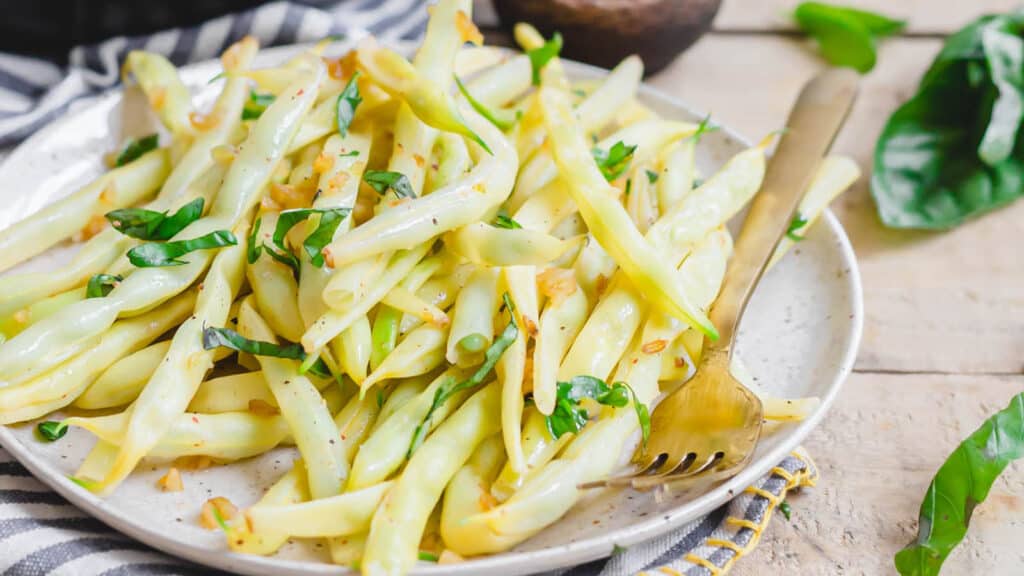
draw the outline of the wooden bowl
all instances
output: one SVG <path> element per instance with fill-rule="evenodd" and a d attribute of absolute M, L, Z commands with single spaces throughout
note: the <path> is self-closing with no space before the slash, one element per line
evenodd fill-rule
<path fill-rule="evenodd" d="M 517 22 L 530 22 L 548 38 L 554 31 L 560 31 L 565 40 L 562 54 L 566 57 L 610 69 L 629 54 L 637 54 L 643 59 L 646 74 L 652 74 L 662 69 L 707 31 L 720 6 L 721 0 L 494 0 L 494 5 L 504 28 L 510 31 Z"/>

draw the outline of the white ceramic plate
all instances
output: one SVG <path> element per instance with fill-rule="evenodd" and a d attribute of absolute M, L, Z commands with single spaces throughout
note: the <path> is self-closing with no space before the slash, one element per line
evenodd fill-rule
<path fill-rule="evenodd" d="M 750 465 L 730 481 L 702 493 L 678 493 L 658 503 L 651 495 L 615 489 L 589 494 L 562 520 L 512 551 L 453 565 L 419 565 L 414 573 L 462 575 L 524 574 L 586 562 L 610 554 L 614 545 L 626 546 L 664 534 L 720 506 L 766 472 L 795 448 L 821 420 L 852 366 L 862 330 L 862 295 L 854 255 L 842 227 L 828 212 L 784 260 L 767 275 L 753 299 L 737 344 L 750 372 L 767 392 L 784 397 L 818 396 L 823 400 L 819 409 L 803 422 L 780 426 L 762 440 Z M 326 551 L 307 541 L 289 544 L 273 557 L 245 556 L 227 552 L 221 533 L 201 529 L 196 521 L 201 504 L 213 495 L 225 496 L 241 507 L 255 502 L 267 486 L 290 467 L 294 450 L 284 448 L 248 461 L 185 474 L 185 491 L 162 494 L 154 484 L 166 467 L 143 464 L 108 500 L 98 498 L 67 480 L 94 443 L 89 433 L 75 429 L 59 442 L 44 444 L 34 438 L 31 424 L 0 429 L 0 443 L 33 473 L 73 503 L 113 527 L 158 549 L 202 564 L 253 575 L 305 574 L 340 574 L 345 569 L 327 563 Z M 121 94 L 113 91 L 81 106 L 24 142 L 0 168 L 0 229 L 81 185 L 102 170 L 101 155 L 119 145 Z M 698 167 L 707 176 L 747 144 L 728 129 L 706 134 L 699 148 Z M 641 87 L 640 98 L 664 117 L 696 121 L 702 117 L 677 101 L 650 88 Z M 198 102 L 210 102 L 217 89 L 206 84 L 221 69 L 215 61 L 182 68 L 182 79 L 198 92 Z M 73 248 L 61 247 L 25 265 L 29 268 L 54 267 L 70 255 Z M 581 64 L 565 61 L 567 71 L 574 79 L 601 78 L 606 72 Z M 261 56 L 262 66 L 294 54 L 298 46 L 266 50 Z"/>

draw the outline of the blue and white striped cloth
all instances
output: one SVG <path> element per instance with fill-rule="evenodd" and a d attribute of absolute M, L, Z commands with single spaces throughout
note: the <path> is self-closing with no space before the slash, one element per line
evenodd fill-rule
<path fill-rule="evenodd" d="M 0 149 L 12 146 L 67 110 L 72 101 L 110 89 L 119 81 L 120 64 L 129 50 L 142 49 L 163 53 L 178 65 L 217 57 L 230 44 L 248 34 L 256 36 L 264 46 L 313 41 L 329 35 L 373 33 L 384 41 L 413 40 L 421 35 L 428 17 L 421 0 L 348 0 L 316 8 L 289 2 L 273 2 L 248 11 L 214 19 L 198 26 L 168 30 L 147 36 L 113 38 L 98 44 L 78 47 L 71 52 L 67 69 L 47 61 L 0 53 Z M 0 448 L 0 571 L 3 576 L 108 576 L 219 575 L 223 572 L 192 565 L 168 556 L 124 536 L 83 513 L 34 478 Z M 607 558 L 545 576 L 621 576 L 649 570 L 697 576 L 710 576 L 713 572 L 700 563 L 730 567 L 739 550 L 749 550 L 759 537 L 760 529 L 770 518 L 775 505 L 794 484 L 794 476 L 810 477 L 816 473 L 809 461 L 792 455 L 756 484 L 760 491 L 742 494 L 727 505 L 673 533 Z M 693 554 L 704 560 L 695 564 Z"/>

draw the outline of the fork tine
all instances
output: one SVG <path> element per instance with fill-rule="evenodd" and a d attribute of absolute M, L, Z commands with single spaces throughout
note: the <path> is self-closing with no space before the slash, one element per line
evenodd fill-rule
<path fill-rule="evenodd" d="M 641 468 L 633 472 L 617 476 L 612 477 L 602 480 L 584 483 L 577 486 L 578 489 L 588 489 L 609 486 L 625 486 L 629 485 L 633 479 L 653 474 L 659 469 L 668 458 L 667 454 L 663 453 L 658 455 Z"/>
<path fill-rule="evenodd" d="M 660 474 L 634 478 L 631 484 L 636 489 L 643 490 L 701 475 L 714 467 L 725 455 L 721 452 L 716 452 L 699 462 L 696 454 L 691 453 L 676 467 Z"/>

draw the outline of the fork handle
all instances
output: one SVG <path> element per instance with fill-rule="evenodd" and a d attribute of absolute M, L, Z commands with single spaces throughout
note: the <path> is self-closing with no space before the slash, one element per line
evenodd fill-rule
<path fill-rule="evenodd" d="M 802 198 L 850 108 L 857 90 L 858 76 L 853 70 L 842 68 L 828 70 L 817 75 L 804 86 L 791 112 L 777 149 L 769 162 L 763 183 L 752 203 L 736 243 L 733 257 L 728 266 L 722 290 L 711 311 L 710 319 L 721 335 L 717 341 L 706 343 L 709 350 L 730 352 L 737 326 L 754 289 L 782 237 L 787 231 Z"/>

